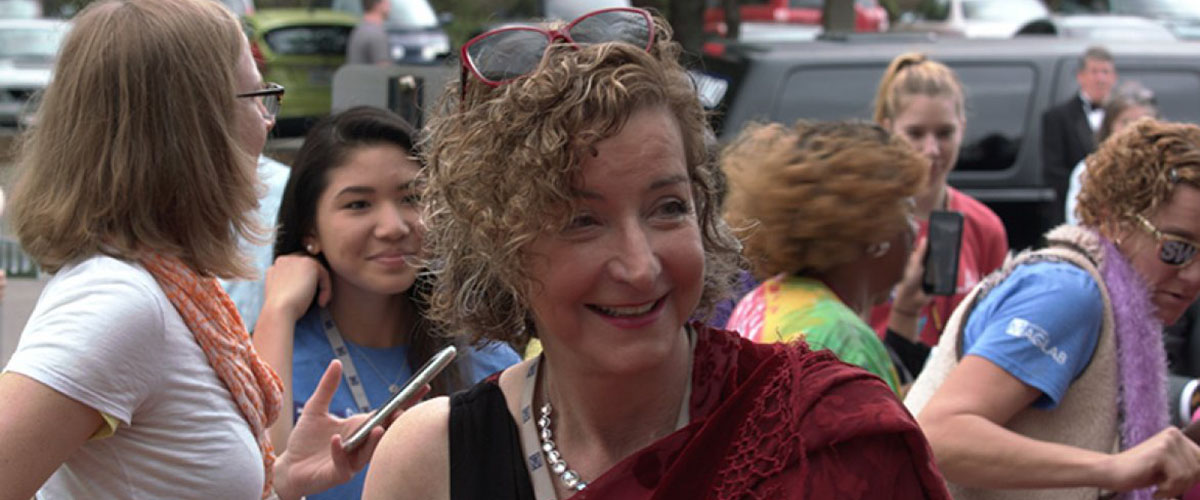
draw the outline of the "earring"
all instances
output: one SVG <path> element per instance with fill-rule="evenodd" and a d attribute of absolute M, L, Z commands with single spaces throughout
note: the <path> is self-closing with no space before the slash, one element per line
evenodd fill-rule
<path fill-rule="evenodd" d="M 316 255 L 317 254 L 316 250 L 315 245 L 314 245 L 310 243 L 305 246 L 306 251 L 310 254 L 312 255 Z"/>
<path fill-rule="evenodd" d="M 890 242 L 886 241 L 883 242 L 875 243 L 868 246 L 867 253 L 870 257 L 875 258 L 879 258 L 886 254 L 890 249 Z"/>

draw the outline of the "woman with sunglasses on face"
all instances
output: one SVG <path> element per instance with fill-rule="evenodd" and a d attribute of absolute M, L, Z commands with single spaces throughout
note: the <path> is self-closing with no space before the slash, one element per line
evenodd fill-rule
<path fill-rule="evenodd" d="M 753 126 L 742 132 L 722 154 L 721 162 L 730 187 L 725 206 L 727 222 L 742 232 L 744 251 L 761 283 L 738 303 L 726 328 L 758 342 L 787 342 L 802 338 L 812 350 L 829 349 L 843 361 L 862 367 L 883 379 L 899 395 L 902 381 L 884 344 L 861 317 L 873 306 L 886 300 L 893 286 L 900 280 L 916 237 L 912 200 L 927 176 L 928 163 L 903 140 L 868 122 L 799 123 L 789 128 L 779 125 Z"/>
<path fill-rule="evenodd" d="M 926 237 L 930 212 L 934 210 L 947 210 L 962 213 L 963 225 L 958 263 L 956 289 L 952 295 L 932 296 L 923 293 L 921 285 L 924 268 L 924 252 L 915 253 L 900 283 L 895 287 L 891 301 L 874 308 L 869 316 L 871 325 L 903 359 L 908 371 L 917 375 L 928 354 L 929 347 L 936 344 L 951 313 L 978 280 L 1000 267 L 1009 251 L 1004 227 L 999 217 L 983 204 L 946 184 L 949 173 L 955 167 L 967 124 L 964 90 L 958 77 L 950 68 L 919 53 L 907 53 L 896 57 L 889 66 L 879 84 L 875 102 L 874 120 L 908 142 L 929 160 L 929 174 L 925 189 L 916 196 L 916 217 L 921 226 L 921 239 Z"/>
<path fill-rule="evenodd" d="M 738 245 L 716 211 L 716 171 L 705 146 L 706 118 L 665 24 L 639 9 L 613 9 L 589 13 L 555 33 L 529 27 L 485 33 L 463 47 L 469 74 L 431 122 L 426 146 L 428 243 L 436 280 L 430 298 L 430 315 L 456 331 L 494 340 L 540 338 L 543 354 L 516 365 L 462 393 L 421 403 L 392 425 L 368 475 L 364 498 L 446 498 L 539 499 L 583 496 L 598 498 L 739 498 L 753 494 L 779 498 L 943 498 L 944 492 L 918 429 L 885 384 L 876 377 L 798 344 L 757 344 L 688 320 L 705 311 L 729 288 L 738 260 Z M 505 43 L 507 51 L 493 53 L 494 43 Z"/>
<path fill-rule="evenodd" d="M 1022 253 L 975 289 L 955 312 L 939 344 L 904 401 L 921 423 L 956 498 L 1014 498 L 1095 499 L 1104 492 L 1133 492 L 1128 498 L 1174 498 L 1200 479 L 1200 448 L 1168 423 L 1162 324 L 1174 322 L 1200 292 L 1200 266 L 1195 265 L 1200 228 L 1200 127 L 1144 120 L 1108 139 L 1088 160 L 1088 170 L 1079 199 L 1080 226 L 1065 225 L 1047 233 L 1048 249 Z"/>
<path fill-rule="evenodd" d="M 236 244 L 239 236 L 254 238 L 258 230 L 250 220 L 256 202 L 255 159 L 262 149 L 283 88 L 262 83 L 237 18 L 211 0 L 114 0 L 92 3 L 76 16 L 39 110 L 38 124 L 27 137 L 17 163 L 23 168 L 9 208 L 17 235 L 42 268 L 54 274 L 42 293 L 0 383 L 0 498 L 43 498 L 298 498 L 345 480 L 365 464 L 382 432 L 352 455 L 341 451 L 341 438 L 365 420 L 332 418 L 325 409 L 341 374 L 336 362 L 325 375 L 281 454 L 275 454 L 266 429 L 279 414 L 282 392 L 278 376 L 258 357 L 234 307 L 215 279 L 250 274 Z"/>
<path fill-rule="evenodd" d="M 419 293 L 430 284 L 420 267 L 424 228 L 419 219 L 418 161 L 412 157 L 414 132 L 406 122 L 387 110 L 359 106 L 324 119 L 313 127 L 296 157 L 280 208 L 275 262 L 267 274 L 267 292 L 254 340 L 264 359 L 277 368 L 284 385 L 283 415 L 298 417 L 313 393 L 325 366 L 338 358 L 344 367 L 345 383 L 332 397 L 329 410 L 344 417 L 376 410 L 404 385 L 418 367 L 451 341 L 439 335 L 422 315 L 426 306 Z M 462 346 L 454 363 L 430 384 L 434 396 L 448 395 L 520 360 L 506 344 L 490 343 L 476 350 Z M 361 498 L 365 469 L 350 481 L 308 499 Z M 284 417 L 272 425 L 273 441 L 286 442 L 294 419 Z"/>

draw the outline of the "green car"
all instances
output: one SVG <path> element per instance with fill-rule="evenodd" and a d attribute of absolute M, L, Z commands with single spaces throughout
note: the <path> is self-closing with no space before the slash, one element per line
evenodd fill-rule
<path fill-rule="evenodd" d="M 344 62 L 348 37 L 359 19 L 345 13 L 327 9 L 263 9 L 242 18 L 250 42 L 251 52 L 265 81 L 281 84 L 286 90 L 282 107 L 277 117 L 275 132 L 281 136 L 302 135 L 313 122 L 331 112 L 332 75 Z"/>

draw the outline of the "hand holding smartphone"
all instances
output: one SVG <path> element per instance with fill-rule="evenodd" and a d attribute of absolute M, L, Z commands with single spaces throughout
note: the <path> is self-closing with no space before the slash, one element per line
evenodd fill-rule
<path fill-rule="evenodd" d="M 347 438 L 343 442 L 342 446 L 345 451 L 352 451 L 363 444 L 373 428 L 381 424 L 394 413 L 411 402 L 421 390 L 428 383 L 450 364 L 456 356 L 458 350 L 453 346 L 447 346 L 432 357 L 418 369 L 401 390 L 396 393 L 382 406 L 371 413 L 370 417 Z"/>
<path fill-rule="evenodd" d="M 924 260 L 924 271 L 922 281 L 922 290 L 929 295 L 953 295 L 957 289 L 957 277 L 963 225 L 963 217 L 961 213 L 953 211 L 935 210 L 930 213 L 927 237 L 927 248 Z"/>

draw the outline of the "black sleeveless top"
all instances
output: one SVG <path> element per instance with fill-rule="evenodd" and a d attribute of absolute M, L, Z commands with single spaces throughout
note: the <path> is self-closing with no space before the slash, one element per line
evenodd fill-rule
<path fill-rule="evenodd" d="M 523 460 L 518 429 L 510 414 L 496 377 L 490 377 L 468 390 L 452 395 L 450 401 L 449 431 L 450 447 L 450 500 L 492 499 L 497 500 L 531 500 L 535 499 L 529 476 Z"/>

